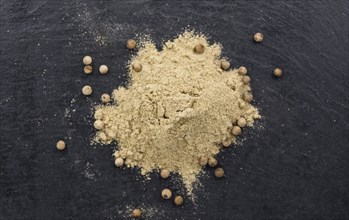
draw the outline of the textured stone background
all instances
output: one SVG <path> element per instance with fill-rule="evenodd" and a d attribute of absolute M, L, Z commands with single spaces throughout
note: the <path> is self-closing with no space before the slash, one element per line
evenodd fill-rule
<path fill-rule="evenodd" d="M 348 219 L 348 127 L 348 2 L 344 0 L 330 1 L 254 1 L 250 0 L 232 1 L 156 1 L 142 0 L 138 1 L 28 0 L 0 0 L 1 34 L 0 56 L 1 60 L 0 173 L 0 219 L 124 219 L 128 214 L 127 208 L 138 206 L 147 207 L 149 219 L 321 219 Z M 99 95 L 127 82 L 125 64 L 132 54 L 124 48 L 125 41 L 138 33 L 150 35 L 157 45 L 175 36 L 188 26 L 211 36 L 211 41 L 223 43 L 224 55 L 230 59 L 233 66 L 246 65 L 249 69 L 256 104 L 264 117 L 255 129 L 247 129 L 237 146 L 223 151 L 219 155 L 221 165 L 226 169 L 226 179 L 214 180 L 211 169 L 207 169 L 207 175 L 201 178 L 202 187 L 198 189 L 196 204 L 187 201 L 183 207 L 174 207 L 173 203 L 160 199 L 160 188 L 167 186 L 173 188 L 176 193 L 181 191 L 174 180 L 161 180 L 155 173 L 150 181 L 144 182 L 135 169 L 115 169 L 111 155 L 115 146 L 90 146 L 90 140 L 94 133 L 91 124 L 91 106 L 98 101 Z M 95 57 L 95 68 L 102 63 L 109 65 L 110 73 L 104 76 L 94 73 L 89 76 L 83 75 L 81 59 L 86 53 Z M 95 93 L 89 98 L 83 97 L 80 92 L 83 84 L 91 84 Z M 265 41 L 261 44 L 254 44 L 250 39 L 257 30 L 265 34 Z M 285 73 L 281 79 L 275 79 L 270 75 L 276 65 L 282 67 Z M 65 138 L 68 146 L 64 152 L 58 152 L 55 148 L 55 141 Z"/>

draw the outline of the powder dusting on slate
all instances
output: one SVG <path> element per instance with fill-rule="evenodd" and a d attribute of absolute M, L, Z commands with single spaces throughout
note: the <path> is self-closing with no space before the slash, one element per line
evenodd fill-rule
<path fill-rule="evenodd" d="M 110 213 L 110 218 L 107 219 L 121 219 L 119 218 L 126 219 L 136 219 L 131 217 L 131 214 L 134 209 L 137 208 L 141 209 L 142 213 L 142 218 L 140 219 L 154 219 L 155 217 L 160 218 L 164 218 L 166 215 L 165 211 L 159 207 L 149 205 L 149 204 L 142 203 L 141 205 L 135 206 L 132 204 L 121 206 L 114 207 L 114 210 L 108 210 Z"/>
<path fill-rule="evenodd" d="M 129 71 L 130 81 L 128 86 L 115 89 L 113 93 L 114 103 L 110 105 L 102 105 L 96 106 L 94 116 L 96 120 L 101 120 L 105 126 L 96 133 L 95 141 L 106 144 L 116 141 L 119 145 L 113 156 L 123 158 L 127 167 L 139 167 L 143 176 L 150 172 L 165 169 L 180 175 L 189 195 L 192 191 L 193 185 L 202 169 L 198 161 L 203 157 L 214 157 L 222 147 L 222 141 L 236 143 L 236 138 L 231 132 L 233 125 L 239 117 L 245 117 L 248 126 L 252 126 L 255 119 L 261 118 L 258 111 L 250 102 L 244 100 L 244 95 L 252 93 L 249 84 L 243 84 L 242 77 L 236 69 L 221 70 L 221 46 L 217 44 L 209 44 L 205 35 L 198 35 L 193 32 L 186 31 L 175 39 L 164 44 L 162 50 L 158 51 L 152 41 L 142 42 L 139 52 L 130 60 Z M 202 54 L 195 53 L 193 49 L 197 44 L 201 44 L 206 48 Z M 136 72 L 131 65 L 136 63 L 140 63 L 142 68 L 141 72 Z"/>

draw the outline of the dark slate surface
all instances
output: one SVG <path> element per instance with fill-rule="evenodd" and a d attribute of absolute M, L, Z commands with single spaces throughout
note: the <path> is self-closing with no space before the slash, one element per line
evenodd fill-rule
<path fill-rule="evenodd" d="M 0 207 L 0 219 L 122 219 L 125 207 L 134 207 L 142 204 L 160 210 L 151 219 L 348 219 L 348 105 L 348 1 L 320 1 L 196 1 L 100 1 L 66 0 L 62 1 L 16 0 L 11 1 L 1 0 L 1 55 L 1 88 Z M 151 181 L 143 182 L 135 169 L 116 170 L 111 155 L 115 146 L 90 146 L 90 140 L 93 135 L 90 107 L 97 102 L 102 92 L 110 92 L 114 88 L 127 82 L 125 64 L 131 55 L 124 47 L 125 40 L 134 37 L 136 33 L 149 34 L 158 45 L 175 36 L 188 26 L 205 33 L 224 45 L 224 55 L 231 59 L 233 66 L 245 65 L 249 67 L 256 104 L 260 109 L 264 119 L 258 123 L 265 128 L 249 129 L 244 132 L 245 141 L 236 147 L 220 153 L 219 158 L 226 171 L 226 179 L 216 181 L 209 175 L 202 179 L 203 186 L 197 193 L 197 205 L 188 202 L 179 208 L 160 198 L 159 192 L 162 187 L 176 187 L 172 181 L 164 181 L 154 174 Z M 91 54 L 95 59 L 95 66 L 105 62 L 110 68 L 110 74 L 103 76 L 96 73 L 89 76 L 83 74 L 81 60 L 84 54 Z M 82 96 L 79 91 L 84 84 L 91 84 L 95 92 L 90 99 Z M 254 44 L 250 37 L 259 30 L 267 36 L 262 44 Z M 55 150 L 55 142 L 61 138 L 66 139 L 68 147 L 63 153 Z M 270 75 L 275 66 L 283 68 L 286 74 L 280 79 L 275 79 Z"/>

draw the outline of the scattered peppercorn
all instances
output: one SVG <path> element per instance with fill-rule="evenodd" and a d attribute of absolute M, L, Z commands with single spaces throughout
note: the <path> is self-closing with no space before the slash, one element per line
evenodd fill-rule
<path fill-rule="evenodd" d="M 243 66 L 241 66 L 240 68 L 239 66 L 238 73 L 242 75 L 243 75 L 247 74 L 247 68 Z"/>
<path fill-rule="evenodd" d="M 164 169 L 162 171 L 161 169 L 160 176 L 165 179 L 169 177 L 170 173 L 168 170 Z"/>
<path fill-rule="evenodd" d="M 181 196 L 176 196 L 174 199 L 175 204 L 178 206 L 182 205 L 183 203 L 183 197 Z"/>
<path fill-rule="evenodd" d="M 258 32 L 259 33 L 255 33 L 254 38 L 253 38 L 255 42 L 262 42 L 264 37 L 263 34 Z"/>
<path fill-rule="evenodd" d="M 161 194 L 164 199 L 170 199 L 172 195 L 172 193 L 169 189 L 165 188 L 167 189 L 163 189 Z"/>
<path fill-rule="evenodd" d="M 205 47 L 205 46 L 201 44 L 197 44 L 194 48 L 194 52 L 199 53 L 197 54 L 201 54 L 204 53 Z"/>
<path fill-rule="evenodd" d="M 228 147 L 232 144 L 232 140 L 231 139 L 227 139 L 223 141 L 222 144 L 224 147 Z"/>
<path fill-rule="evenodd" d="M 214 172 L 214 175 L 218 178 L 220 178 L 224 176 L 224 169 L 222 168 L 216 168 Z"/>
<path fill-rule="evenodd" d="M 91 65 L 88 65 L 84 67 L 84 73 L 87 74 L 91 74 L 93 69 Z"/>
<path fill-rule="evenodd" d="M 282 76 L 282 70 L 280 68 L 276 68 L 273 73 L 275 77 L 279 77 L 278 78 Z"/>
<path fill-rule="evenodd" d="M 61 151 L 65 149 L 65 142 L 63 140 L 59 140 L 56 144 L 56 148 Z"/>
<path fill-rule="evenodd" d="M 92 57 L 90 56 L 85 56 L 83 59 L 83 63 L 86 65 L 90 65 L 92 62 Z"/>
<path fill-rule="evenodd" d="M 208 158 L 204 156 L 202 156 L 201 158 L 200 156 L 199 163 L 201 166 L 206 166 L 208 162 Z"/>
<path fill-rule="evenodd" d="M 232 130 L 232 134 L 236 136 L 240 135 L 242 130 L 241 129 L 239 126 L 233 126 Z"/>
<path fill-rule="evenodd" d="M 108 71 L 108 67 L 105 65 L 101 65 L 99 68 L 99 72 L 102 74 L 106 74 Z"/>
<path fill-rule="evenodd" d="M 88 85 L 85 85 L 82 89 L 82 91 L 83 95 L 84 95 L 88 96 L 92 94 L 92 87 Z"/>
<path fill-rule="evenodd" d="M 221 68 L 224 70 L 226 70 L 230 67 L 230 63 L 226 60 L 222 60 L 221 63 Z"/>
<path fill-rule="evenodd" d="M 142 70 L 142 64 L 138 63 L 140 62 L 135 62 L 132 64 L 132 69 L 133 67 L 134 71 L 139 72 Z"/>
<path fill-rule="evenodd" d="M 244 117 L 240 117 L 237 121 L 237 125 L 242 128 L 246 126 L 247 122 L 245 118 Z"/>
<path fill-rule="evenodd" d="M 247 92 L 244 94 L 243 95 L 243 99 L 247 102 L 251 102 L 253 99 L 253 97 L 251 93 Z"/>
<path fill-rule="evenodd" d="M 130 49 L 134 49 L 136 46 L 136 41 L 132 39 L 128 39 L 130 40 L 127 40 L 126 45 L 127 48 Z"/>
<path fill-rule="evenodd" d="M 119 157 L 115 159 L 115 164 L 118 168 L 119 167 L 123 166 L 124 162 L 125 161 L 121 158 Z"/>
<path fill-rule="evenodd" d="M 101 99 L 102 103 L 106 103 L 110 102 L 110 95 L 106 93 L 105 93 L 101 95 Z"/>
<path fill-rule="evenodd" d="M 137 208 L 138 209 L 134 209 L 132 212 L 132 217 L 135 218 L 140 218 L 142 214 L 142 211 L 141 210 Z"/>
<path fill-rule="evenodd" d="M 94 123 L 94 127 L 98 130 L 100 130 L 104 128 L 104 124 L 102 120 L 96 120 Z"/>
<path fill-rule="evenodd" d="M 242 80 L 243 84 L 247 84 L 246 85 L 250 83 L 251 79 L 249 76 L 243 76 Z"/>
<path fill-rule="evenodd" d="M 208 165 L 212 167 L 215 167 L 217 165 L 217 161 L 214 157 L 210 157 L 208 160 Z"/>

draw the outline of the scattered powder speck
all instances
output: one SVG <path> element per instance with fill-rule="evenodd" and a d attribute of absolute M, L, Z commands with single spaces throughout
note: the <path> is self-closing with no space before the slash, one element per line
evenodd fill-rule
<path fill-rule="evenodd" d="M 99 174 L 91 163 L 87 162 L 84 168 L 84 171 L 82 173 L 86 178 L 92 180 L 96 180 L 96 176 L 99 176 L 100 174 L 100 172 Z"/>
<path fill-rule="evenodd" d="M 16 99 L 13 97 L 8 97 L 4 99 L 1 99 L 0 101 L 0 105 L 4 105 L 11 102 L 12 101 Z"/>

